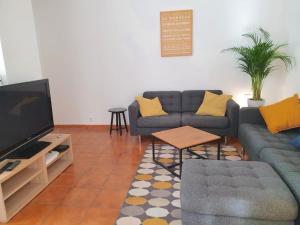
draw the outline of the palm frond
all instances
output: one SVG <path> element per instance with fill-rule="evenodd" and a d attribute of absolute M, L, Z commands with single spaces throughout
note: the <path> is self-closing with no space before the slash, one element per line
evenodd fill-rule
<path fill-rule="evenodd" d="M 260 27 L 259 30 L 263 35 L 265 40 L 266 41 L 270 39 L 270 33 L 265 30 L 264 29 Z"/>
<path fill-rule="evenodd" d="M 252 82 L 252 86 L 254 95 L 253 98 L 259 101 L 264 79 L 270 75 L 274 70 L 278 68 L 274 63 L 276 61 L 283 62 L 286 69 L 291 68 L 294 64 L 294 60 L 292 57 L 281 51 L 281 49 L 285 48 L 289 45 L 285 44 L 274 44 L 270 37 L 270 33 L 265 30 L 260 28 L 258 33 L 250 33 L 244 34 L 241 36 L 251 39 L 253 43 L 251 46 L 242 46 L 225 49 L 222 52 L 230 51 L 238 55 L 237 59 L 240 70 L 246 74 L 250 75 Z"/>
<path fill-rule="evenodd" d="M 261 42 L 261 38 L 255 33 L 245 33 L 247 34 L 243 34 L 242 36 L 248 38 L 249 38 L 254 42 L 252 43 L 257 44 Z"/>

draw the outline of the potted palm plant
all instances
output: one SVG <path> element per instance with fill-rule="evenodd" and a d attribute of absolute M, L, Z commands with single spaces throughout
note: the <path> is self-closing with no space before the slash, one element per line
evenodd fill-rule
<path fill-rule="evenodd" d="M 238 55 L 237 62 L 238 60 L 238 66 L 243 72 L 248 74 L 251 78 L 253 95 L 251 99 L 248 99 L 248 107 L 257 107 L 263 105 L 264 101 L 261 97 L 261 93 L 263 85 L 264 79 L 268 77 L 271 73 L 279 67 L 274 65 L 274 61 L 280 61 L 284 63 L 286 69 L 293 66 L 293 62 L 292 57 L 281 51 L 282 48 L 287 47 L 287 44 L 274 44 L 270 37 L 270 34 L 266 31 L 260 27 L 259 32 L 255 33 L 251 33 L 243 34 L 242 36 L 251 39 L 252 45 L 248 46 L 244 46 L 229 48 L 222 51 L 232 51 Z"/>

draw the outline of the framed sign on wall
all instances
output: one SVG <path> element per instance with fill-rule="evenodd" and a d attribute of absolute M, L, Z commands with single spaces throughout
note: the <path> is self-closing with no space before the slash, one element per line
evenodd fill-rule
<path fill-rule="evenodd" d="M 164 11 L 160 13 L 161 48 L 161 57 L 184 56 L 188 56 L 192 55 L 192 51 L 193 19 L 193 10 L 177 10 L 175 11 Z"/>

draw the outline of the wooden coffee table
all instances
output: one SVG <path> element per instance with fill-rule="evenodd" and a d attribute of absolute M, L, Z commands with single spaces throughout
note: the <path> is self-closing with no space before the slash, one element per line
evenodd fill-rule
<path fill-rule="evenodd" d="M 206 158 L 189 149 L 192 147 L 213 142 L 217 142 L 217 159 L 220 160 L 220 147 L 222 139 L 221 137 L 189 126 L 185 126 L 181 127 L 163 131 L 152 133 L 152 147 L 153 161 L 157 164 L 161 166 L 177 177 L 181 178 L 182 167 L 183 159 L 182 161 L 183 150 L 187 150 L 190 153 L 197 156 L 199 158 L 206 159 Z M 171 165 L 165 165 L 156 160 L 155 155 L 155 139 L 158 139 L 176 148 L 179 152 L 179 162 Z M 174 170 L 175 166 L 179 166 L 180 173 L 178 175 Z"/>

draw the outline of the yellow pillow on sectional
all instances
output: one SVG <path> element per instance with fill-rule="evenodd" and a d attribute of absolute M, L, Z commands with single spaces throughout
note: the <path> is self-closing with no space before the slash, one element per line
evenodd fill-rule
<path fill-rule="evenodd" d="M 227 108 L 227 102 L 233 97 L 230 95 L 220 95 L 214 94 L 210 92 L 206 91 L 205 94 L 203 102 L 196 113 L 196 114 L 200 115 L 219 116 L 224 116 Z"/>
<path fill-rule="evenodd" d="M 142 116 L 142 117 L 155 116 L 165 115 L 167 114 L 162 108 L 162 106 L 158 97 L 157 97 L 153 99 L 149 99 L 139 96 L 135 98 L 136 99 L 138 103 L 140 108 L 140 112 Z"/>
<path fill-rule="evenodd" d="M 268 128 L 271 133 L 277 133 L 281 131 L 290 129 L 300 127 L 300 107 L 299 98 L 297 94 L 287 99 L 286 99 L 274 104 L 267 106 L 263 106 L 259 108 L 260 111 L 266 123 Z"/>

